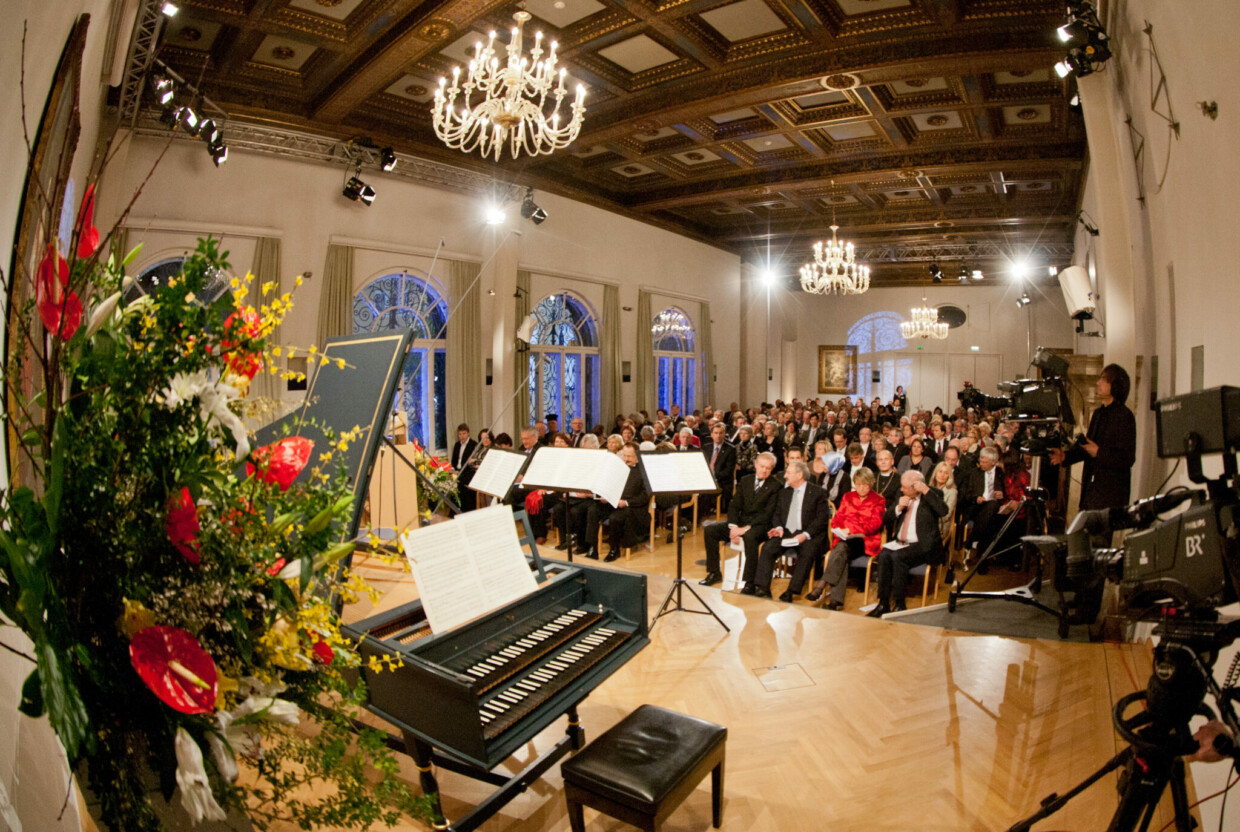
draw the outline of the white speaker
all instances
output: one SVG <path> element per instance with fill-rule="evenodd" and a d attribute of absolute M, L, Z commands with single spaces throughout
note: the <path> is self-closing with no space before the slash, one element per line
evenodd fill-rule
<path fill-rule="evenodd" d="M 528 314 L 516 329 L 516 338 L 523 343 L 529 343 L 534 328 L 537 322 L 537 320 L 533 314 Z"/>
<path fill-rule="evenodd" d="M 1058 275 L 1059 281 L 1070 316 L 1077 320 L 1092 319 L 1096 306 L 1096 299 L 1091 289 L 1089 274 L 1085 268 L 1078 265 L 1074 265 L 1063 270 Z"/>

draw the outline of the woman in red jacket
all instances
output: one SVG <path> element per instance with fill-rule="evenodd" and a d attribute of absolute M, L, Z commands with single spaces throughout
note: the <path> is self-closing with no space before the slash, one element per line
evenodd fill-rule
<path fill-rule="evenodd" d="M 815 585 L 807 600 L 817 602 L 829 584 L 831 588 L 828 609 L 838 610 L 843 609 L 846 589 L 846 572 L 849 560 L 860 553 L 864 540 L 864 553 L 871 557 L 877 556 L 881 546 L 881 539 L 886 501 L 873 490 L 875 476 L 869 468 L 861 468 L 853 476 L 854 490 L 844 494 L 840 506 L 830 523 L 832 537 L 835 542 L 829 554 L 823 576 Z"/>

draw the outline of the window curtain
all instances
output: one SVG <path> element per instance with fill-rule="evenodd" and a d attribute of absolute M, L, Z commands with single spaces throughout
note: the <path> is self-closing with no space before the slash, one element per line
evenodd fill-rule
<path fill-rule="evenodd" d="M 530 405 L 528 392 L 529 344 L 517 340 L 514 356 L 513 378 L 515 384 L 513 409 L 515 430 L 518 431 L 531 425 Z M 531 273 L 526 270 L 518 270 L 516 282 L 515 315 L 515 326 L 519 327 L 531 311 L 530 287 L 531 283 Z M 519 446 L 519 436 L 513 435 L 514 447 Z"/>
<path fill-rule="evenodd" d="M 698 407 L 704 409 L 707 404 L 714 404 L 711 399 L 713 392 L 713 355 L 711 335 L 711 327 L 710 304 L 703 301 L 700 305 L 700 318 L 697 329 L 701 353 L 702 379 L 697 403 Z"/>
<path fill-rule="evenodd" d="M 651 309 L 651 293 L 639 289 L 637 313 L 636 368 L 635 374 L 636 392 L 636 410 L 640 411 L 644 410 L 652 416 L 656 408 L 654 403 L 653 390 L 655 385 L 652 328 L 653 317 Z"/>
<path fill-rule="evenodd" d="M 269 304 L 283 294 L 281 282 L 281 244 L 278 238 L 259 237 L 256 243 L 254 258 L 251 271 L 255 278 L 250 285 L 247 302 L 256 309 Z M 269 358 L 273 365 L 265 368 L 253 379 L 251 396 L 275 401 L 280 399 L 283 380 L 280 374 L 284 364 L 283 359 Z M 268 343 L 275 346 L 281 343 L 281 327 L 277 326 L 268 334 Z M 271 291 L 264 294 L 261 287 L 271 283 Z"/>
<path fill-rule="evenodd" d="M 481 348 L 481 309 L 480 296 L 475 282 L 480 271 L 479 264 L 449 260 L 449 291 L 455 310 L 447 326 L 447 377 L 452 380 L 448 385 L 447 414 L 447 432 L 450 438 L 455 435 L 456 426 L 463 422 L 469 424 L 475 435 L 482 425 L 483 362 Z"/>
<path fill-rule="evenodd" d="M 610 431 L 613 426 L 614 417 L 619 413 L 622 406 L 622 387 L 621 324 L 619 286 L 607 284 L 604 288 L 604 298 L 601 333 L 601 380 L 600 401 L 601 413 L 597 414 L 597 419 Z"/>
<path fill-rule="evenodd" d="M 353 248 L 348 246 L 330 245 L 328 247 L 319 306 L 316 345 L 321 348 L 328 338 L 352 333 L 351 320 L 353 288 Z"/>

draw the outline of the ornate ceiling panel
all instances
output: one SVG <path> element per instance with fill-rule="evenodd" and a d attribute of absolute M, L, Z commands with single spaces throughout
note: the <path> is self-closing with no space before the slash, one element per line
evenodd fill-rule
<path fill-rule="evenodd" d="M 337 138 L 364 135 L 409 155 L 569 196 L 724 247 L 756 262 L 775 252 L 793 273 L 833 220 L 859 248 L 896 253 L 873 267 L 876 284 L 925 278 L 924 262 L 909 254 L 933 246 L 985 259 L 981 267 L 996 271 L 995 252 L 1062 251 L 1073 239 L 1086 147 L 1081 117 L 1067 103 L 1072 91 L 1049 70 L 1061 56 L 1054 29 L 1064 21 L 1061 0 L 529 0 L 521 6 L 501 0 L 184 0 L 181 13 L 164 33 L 159 56 L 187 78 L 202 78 L 202 90 L 236 117 Z M 562 65 L 588 88 L 586 125 L 574 146 L 554 156 L 496 164 L 448 151 L 433 138 L 428 105 L 436 80 L 472 54 L 473 44 L 494 29 L 505 42 L 513 13 L 522 6 L 536 16 L 531 27 L 558 41 Z"/>

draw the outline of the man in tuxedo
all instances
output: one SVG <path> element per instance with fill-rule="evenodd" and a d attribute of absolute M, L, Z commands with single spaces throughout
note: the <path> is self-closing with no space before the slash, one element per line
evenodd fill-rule
<path fill-rule="evenodd" d="M 611 562 L 620 558 L 621 549 L 636 545 L 649 530 L 650 520 L 649 504 L 650 495 L 638 464 L 639 456 L 637 443 L 629 442 L 621 449 L 620 456 L 629 468 L 629 474 L 618 505 L 614 508 L 597 497 L 590 505 L 586 520 L 585 539 L 591 545 L 586 557 L 598 559 L 598 548 L 594 545 L 600 523 L 607 520 L 609 549 L 604 561 Z"/>
<path fill-rule="evenodd" d="M 728 508 L 728 523 L 719 522 L 706 527 L 704 535 L 707 563 L 707 574 L 699 584 L 709 586 L 722 581 L 719 547 L 724 542 L 742 541 L 747 564 L 756 563 L 760 544 L 769 529 L 780 485 L 772 473 L 776 462 L 773 454 L 765 452 L 757 456 L 754 463 L 754 474 L 745 476 L 739 481 Z"/>
<path fill-rule="evenodd" d="M 927 446 L 927 453 L 936 464 L 943 459 L 946 451 L 949 446 L 949 441 L 945 433 L 942 422 L 935 422 L 930 427 L 931 435 L 931 439 Z"/>
<path fill-rule="evenodd" d="M 570 445 L 575 448 L 581 446 L 581 441 L 585 434 L 584 429 L 584 421 L 579 417 L 573 417 L 570 422 Z"/>
<path fill-rule="evenodd" d="M 878 557 L 878 605 L 867 615 L 878 618 L 887 613 L 906 609 L 905 596 L 909 570 L 913 567 L 930 561 L 941 556 L 942 548 L 938 521 L 948 510 L 940 491 L 927 485 L 920 471 L 908 470 L 901 477 L 901 497 L 894 507 L 896 536 L 880 550 Z"/>
<path fill-rule="evenodd" d="M 715 495 L 718 501 L 718 512 L 722 514 L 727 512 L 735 478 L 736 448 L 725 440 L 726 429 L 722 422 L 716 422 L 711 430 L 710 438 L 702 447 L 702 451 L 720 489 L 719 495 Z"/>
<path fill-rule="evenodd" d="M 797 560 L 797 570 L 800 580 L 780 597 L 780 601 L 791 602 L 795 594 L 799 594 L 810 566 L 821 557 L 828 539 L 827 530 L 832 512 L 824 491 L 808 481 L 809 468 L 803 460 L 794 460 L 785 472 L 786 485 L 779 493 L 772 519 L 773 526 L 768 532 L 757 563 L 747 562 L 744 576 L 746 585 L 741 593 L 767 598 L 771 598 L 770 585 L 776 559 L 785 554 L 794 554 Z M 796 540 L 795 545 L 784 545 L 787 540 Z"/>
<path fill-rule="evenodd" d="M 453 446 L 451 459 L 453 468 L 458 472 L 458 501 L 463 511 L 469 511 L 476 508 L 476 492 L 467 487 L 477 469 L 472 466 L 466 467 L 478 446 L 477 441 L 471 438 L 470 427 L 465 423 L 461 423 L 458 427 L 458 440 Z"/>
<path fill-rule="evenodd" d="M 975 532 L 984 527 L 1004 499 L 1002 471 L 997 467 L 998 453 L 992 448 L 986 448 L 979 452 L 976 466 L 967 470 L 962 479 L 958 478 L 958 499 L 962 507 L 962 515 L 966 522 L 973 521 Z"/>
<path fill-rule="evenodd" d="M 877 472 L 876 455 L 876 450 L 872 444 L 872 429 L 867 425 L 863 424 L 858 430 L 857 443 L 861 448 L 864 460 L 864 466 L 870 468 L 873 472 Z"/>
<path fill-rule="evenodd" d="M 802 429 L 799 436 L 800 442 L 807 450 L 808 455 L 812 458 L 814 443 L 826 435 L 825 431 L 821 429 L 821 421 L 818 413 L 811 413 L 808 417 L 808 423 L 806 427 Z"/>

